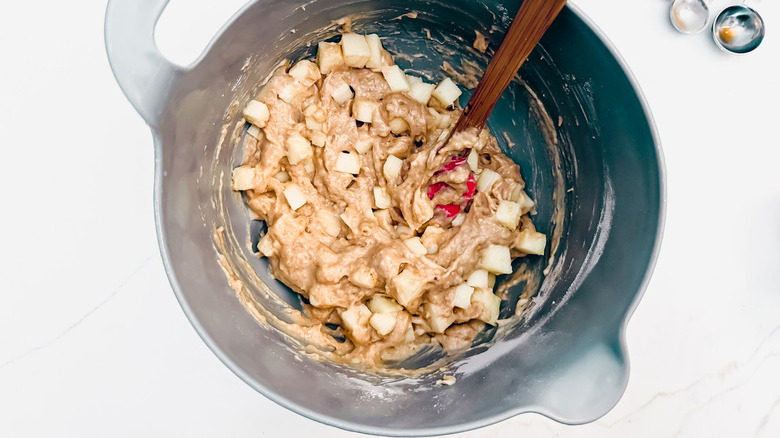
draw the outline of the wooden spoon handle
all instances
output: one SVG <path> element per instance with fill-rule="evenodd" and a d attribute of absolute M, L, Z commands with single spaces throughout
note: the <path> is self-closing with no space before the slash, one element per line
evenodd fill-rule
<path fill-rule="evenodd" d="M 524 0 L 502 43 L 491 60 L 484 74 L 466 106 L 453 131 L 458 132 L 473 127 L 480 129 L 484 127 L 489 116 L 498 99 L 545 32 L 565 5 L 566 0 Z"/>

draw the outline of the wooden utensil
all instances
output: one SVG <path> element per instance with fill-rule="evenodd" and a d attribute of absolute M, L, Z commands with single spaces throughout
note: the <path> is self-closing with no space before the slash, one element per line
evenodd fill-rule
<path fill-rule="evenodd" d="M 456 124 L 452 134 L 474 127 L 480 130 L 484 127 L 489 116 L 497 101 L 516 73 L 566 3 L 566 0 L 524 0 L 503 41 L 491 60 L 484 74 Z"/>

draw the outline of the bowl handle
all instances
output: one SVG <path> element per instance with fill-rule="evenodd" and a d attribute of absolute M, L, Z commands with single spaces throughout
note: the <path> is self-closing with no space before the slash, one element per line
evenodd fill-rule
<path fill-rule="evenodd" d="M 168 101 L 168 97 L 181 72 L 181 68 L 167 60 L 159 51 L 154 40 L 154 30 L 158 19 L 170 0 L 109 0 L 105 18 L 105 42 L 109 63 L 116 79 L 125 95 L 146 122 L 153 128 L 157 127 Z"/>

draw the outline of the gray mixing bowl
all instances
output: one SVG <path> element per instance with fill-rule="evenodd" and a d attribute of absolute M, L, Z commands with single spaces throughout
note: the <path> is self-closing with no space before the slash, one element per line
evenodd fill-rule
<path fill-rule="evenodd" d="M 520 164 L 530 192 L 538 202 L 537 227 L 552 236 L 561 236 L 560 245 L 551 245 L 546 256 L 516 261 L 542 280 L 536 285 L 523 282 L 510 288 L 501 316 L 507 318 L 524 287 L 534 287 L 533 307 L 521 318 L 509 318 L 501 328 L 486 331 L 467 352 L 443 361 L 447 369 L 409 378 L 372 375 L 303 354 L 299 344 L 246 310 L 228 284 L 223 268 L 245 283 L 241 296 L 259 301 L 273 315 L 285 319 L 285 302 L 298 306 L 295 296 L 269 276 L 267 262 L 252 256 L 245 243 L 260 234 L 262 225 L 251 222 L 240 198 L 229 191 L 230 169 L 241 161 L 241 109 L 281 59 L 311 55 L 316 45 L 307 44 L 338 35 L 332 21 L 351 14 L 356 32 L 379 32 L 391 52 L 406 54 L 397 63 L 434 81 L 443 79 L 442 63 L 446 60 L 466 86 L 487 62 L 486 56 L 470 48 L 478 29 L 495 50 L 519 6 L 520 0 L 251 0 L 222 30 L 198 61 L 186 68 L 169 63 L 156 49 L 152 30 L 168 0 L 110 0 L 105 23 L 107 54 L 121 89 L 152 129 L 156 156 L 155 206 L 159 243 L 172 287 L 192 325 L 217 356 L 246 383 L 276 402 L 316 421 L 360 432 L 404 436 L 452 433 L 482 426 L 525 412 L 536 412 L 570 425 L 591 421 L 610 411 L 623 393 L 629 376 L 624 334 L 626 323 L 649 279 L 660 242 L 664 211 L 664 187 L 662 158 L 651 115 L 628 69 L 601 33 L 575 6 L 565 7 L 499 103 L 489 123 L 506 153 Z M 445 374 L 458 379 L 453 386 L 435 384 Z M 540 274 L 550 264 L 546 277 Z"/>

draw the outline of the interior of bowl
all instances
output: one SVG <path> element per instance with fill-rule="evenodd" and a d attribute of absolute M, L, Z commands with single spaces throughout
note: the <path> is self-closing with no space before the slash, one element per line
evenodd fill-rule
<path fill-rule="evenodd" d="M 252 255 L 249 245 L 263 231 L 260 223 L 252 224 L 241 199 L 229 190 L 230 169 L 240 163 L 243 127 L 240 110 L 257 92 L 262 82 L 282 60 L 312 56 L 318 41 L 336 38 L 340 27 L 333 21 L 349 16 L 354 32 L 379 34 L 399 65 L 435 82 L 448 75 L 464 86 L 463 105 L 521 2 L 449 0 L 364 1 L 316 0 L 312 2 L 258 1 L 246 7 L 223 31 L 200 61 L 181 77 L 157 135 L 159 228 L 171 281 L 186 312 L 205 341 L 237 375 L 274 400 L 316 420 L 363 432 L 402 435 L 445 433 L 479 426 L 525 411 L 537 411 L 566 422 L 591 421 L 609 410 L 622 394 L 627 374 L 621 329 L 645 283 L 657 247 L 663 200 L 659 155 L 651 123 L 635 86 L 614 53 L 574 9 L 565 8 L 496 106 L 488 125 L 506 154 L 519 164 L 530 195 L 537 201 L 536 227 L 554 238 L 545 257 L 523 258 L 514 263 L 539 279 L 510 286 L 501 311 L 506 323 L 483 334 L 467 352 L 445 358 L 436 350 L 403 366 L 438 365 L 436 370 L 412 377 L 376 375 L 313 357 L 299 343 L 274 328 L 273 319 L 289 320 L 289 308 L 298 305 L 297 297 L 271 276 L 267 262 Z M 533 294 L 532 304 L 522 317 L 510 318 L 521 293 Z M 490 43 L 486 55 L 472 48 L 478 30 Z M 245 308 L 227 282 L 226 272 L 243 299 L 261 303 L 255 308 Z M 453 386 L 436 384 L 446 373 L 458 379 Z M 498 279 L 507 284 L 513 276 Z"/>

